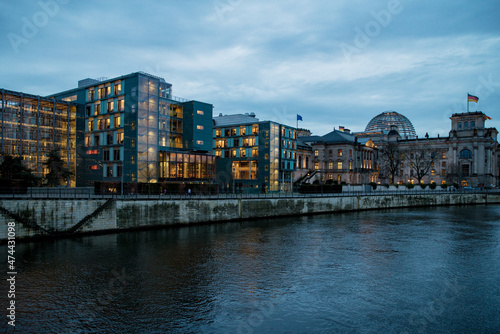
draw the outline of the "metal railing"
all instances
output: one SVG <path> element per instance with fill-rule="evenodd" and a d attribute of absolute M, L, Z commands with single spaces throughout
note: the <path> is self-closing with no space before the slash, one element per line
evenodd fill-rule
<path fill-rule="evenodd" d="M 309 193 L 307 194 L 295 192 L 277 192 L 261 194 L 251 193 L 233 193 L 211 192 L 200 193 L 194 192 L 191 194 L 184 192 L 164 192 L 144 194 L 131 193 L 122 195 L 117 193 L 103 194 L 95 194 L 89 189 L 65 188 L 56 189 L 52 188 L 36 188 L 36 191 L 32 191 L 13 188 L 0 188 L 0 199 L 107 199 L 130 200 L 207 200 L 234 199 L 249 199 L 304 198 L 342 197 L 363 196 L 394 196 L 417 195 L 437 195 L 460 194 L 500 194 L 500 189 L 487 190 L 478 188 L 476 189 L 465 189 L 448 190 L 437 189 L 433 190 L 429 189 L 408 189 L 380 191 L 375 190 L 369 191 L 345 191 L 338 193 Z"/>

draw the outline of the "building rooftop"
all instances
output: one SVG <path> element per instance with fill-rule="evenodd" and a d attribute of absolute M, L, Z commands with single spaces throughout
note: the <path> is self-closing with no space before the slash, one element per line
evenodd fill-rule
<path fill-rule="evenodd" d="M 221 112 L 218 117 L 213 117 L 214 125 L 216 127 L 232 126 L 237 125 L 248 124 L 252 124 L 260 121 L 255 117 L 254 113 L 223 115 Z"/>

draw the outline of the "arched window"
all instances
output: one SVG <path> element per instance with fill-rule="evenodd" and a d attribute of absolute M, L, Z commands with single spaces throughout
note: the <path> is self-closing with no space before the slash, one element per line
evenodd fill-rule
<path fill-rule="evenodd" d="M 472 158 L 472 154 L 471 150 L 465 149 L 460 152 L 460 158 L 463 159 L 468 159 Z"/>

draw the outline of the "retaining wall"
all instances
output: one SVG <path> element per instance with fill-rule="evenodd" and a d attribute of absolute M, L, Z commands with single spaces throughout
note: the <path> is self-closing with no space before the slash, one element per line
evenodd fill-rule
<path fill-rule="evenodd" d="M 80 223 L 77 231 L 72 234 L 121 230 L 136 228 L 200 223 L 283 216 L 391 208 L 430 206 L 500 203 L 500 194 L 484 194 L 442 193 L 440 194 L 415 194 L 315 197 L 279 198 L 259 198 L 166 200 L 124 200 L 118 199 L 106 204 L 107 200 L 78 200 L 52 199 L 0 200 L 0 240 L 7 240 L 7 222 L 16 222 L 16 238 L 24 238 L 65 234 Z"/>

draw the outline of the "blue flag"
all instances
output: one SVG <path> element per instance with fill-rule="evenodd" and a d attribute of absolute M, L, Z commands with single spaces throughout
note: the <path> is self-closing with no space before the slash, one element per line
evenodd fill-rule
<path fill-rule="evenodd" d="M 297 114 L 297 121 L 303 121 L 302 116 L 301 116 Z"/>

